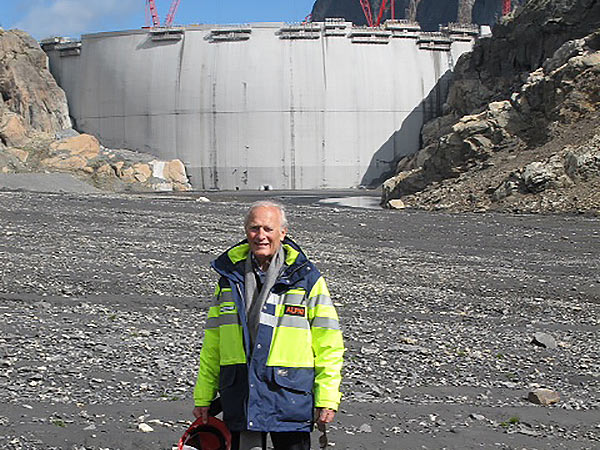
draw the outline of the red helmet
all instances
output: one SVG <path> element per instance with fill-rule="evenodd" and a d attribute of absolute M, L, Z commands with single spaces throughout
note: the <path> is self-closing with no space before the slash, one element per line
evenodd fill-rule
<path fill-rule="evenodd" d="M 201 419 L 198 419 L 188 428 L 179 441 L 178 446 L 178 450 L 231 450 L 231 434 L 224 423 L 220 420 L 211 416 L 206 423 L 202 423 Z"/>

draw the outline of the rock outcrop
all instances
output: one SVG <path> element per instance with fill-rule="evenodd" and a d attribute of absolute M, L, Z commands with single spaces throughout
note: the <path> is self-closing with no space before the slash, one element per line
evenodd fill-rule
<path fill-rule="evenodd" d="M 480 110 L 489 102 L 508 99 L 512 93 L 519 90 L 530 73 L 541 67 L 547 59 L 553 58 L 558 49 L 568 41 L 579 39 L 597 31 L 600 26 L 600 3 L 596 0 L 530 0 L 526 5 L 515 10 L 510 18 L 496 25 L 493 29 L 493 36 L 479 41 L 470 53 L 464 55 L 457 64 L 454 72 L 453 81 L 448 100 L 448 104 L 454 114 L 461 116 Z M 565 61 L 565 52 L 558 55 L 559 60 Z M 546 75 L 552 71 L 550 67 L 544 67 Z M 573 46 L 578 47 L 577 42 L 573 42 Z"/>
<path fill-rule="evenodd" d="M 538 211 L 552 212 L 569 211 L 600 211 L 600 201 L 598 160 L 600 137 L 597 132 L 600 121 L 600 38 L 600 0 L 555 1 L 531 0 L 508 22 L 496 27 L 492 38 L 479 41 L 473 52 L 459 59 L 446 106 L 447 114 L 426 124 L 422 130 L 423 148 L 417 153 L 398 161 L 396 176 L 384 182 L 382 204 L 386 204 L 392 199 L 401 198 L 406 205 L 428 209 Z"/>
<path fill-rule="evenodd" d="M 184 166 L 179 160 L 159 161 L 150 155 L 124 150 L 105 149 L 94 136 L 78 133 L 72 129 L 65 93 L 58 86 L 47 68 L 47 57 L 33 38 L 21 31 L 4 31 L 0 30 L 0 174 L 12 173 L 61 172 L 70 173 L 98 188 L 113 191 L 179 191 L 191 189 Z"/>
<path fill-rule="evenodd" d="M 46 57 L 35 40 L 25 32 L 17 31 L 4 32 L 0 31 L 0 117 L 2 121 L 0 127 L 0 139 L 4 145 L 17 144 L 22 143 L 25 138 L 39 132 L 52 134 L 70 127 L 70 122 L 65 94 L 57 85 L 54 79 L 48 70 Z"/>

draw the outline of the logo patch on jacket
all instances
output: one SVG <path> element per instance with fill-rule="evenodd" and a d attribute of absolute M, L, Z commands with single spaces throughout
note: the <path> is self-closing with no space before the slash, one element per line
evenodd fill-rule
<path fill-rule="evenodd" d="M 304 317 L 306 311 L 306 307 L 302 306 L 288 305 L 286 305 L 284 310 L 284 314 L 288 315 Z"/>

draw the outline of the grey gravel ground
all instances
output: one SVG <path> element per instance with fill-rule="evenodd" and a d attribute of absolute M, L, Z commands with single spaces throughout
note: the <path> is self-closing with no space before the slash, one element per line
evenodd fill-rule
<path fill-rule="evenodd" d="M 351 209 L 315 205 L 317 197 L 285 195 L 283 199 L 289 205 L 292 234 L 324 272 L 341 316 L 347 347 L 342 408 L 328 434 L 337 449 L 498 448 L 600 448 L 599 340 L 600 302 L 600 220 L 581 216 L 524 216 Z M 215 281 L 207 263 L 241 236 L 241 215 L 252 196 L 237 194 L 205 194 L 212 203 L 194 201 L 194 196 L 115 196 L 0 192 L 0 449 L 171 449 L 190 421 L 192 389 L 208 303 Z M 528 402 L 527 393 L 540 385 L 560 392 L 561 401 L 545 408 Z M 532 345 L 535 332 L 546 332 L 558 342 L 555 349 Z M 143 422 L 154 430 L 144 434 L 139 427 Z"/>
<path fill-rule="evenodd" d="M 52 193 L 65 193 L 78 194 L 101 193 L 99 190 L 70 174 L 64 173 L 20 173 L 8 174 L 0 173 L 0 189 L 12 191 L 28 191 Z"/>

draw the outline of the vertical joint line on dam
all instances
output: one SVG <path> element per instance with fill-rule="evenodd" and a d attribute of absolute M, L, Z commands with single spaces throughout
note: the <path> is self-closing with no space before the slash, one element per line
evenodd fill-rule
<path fill-rule="evenodd" d="M 293 60 L 291 45 L 290 46 L 289 66 L 290 86 L 290 185 L 291 189 L 296 189 L 296 136 L 295 113 L 294 83 Z"/>

